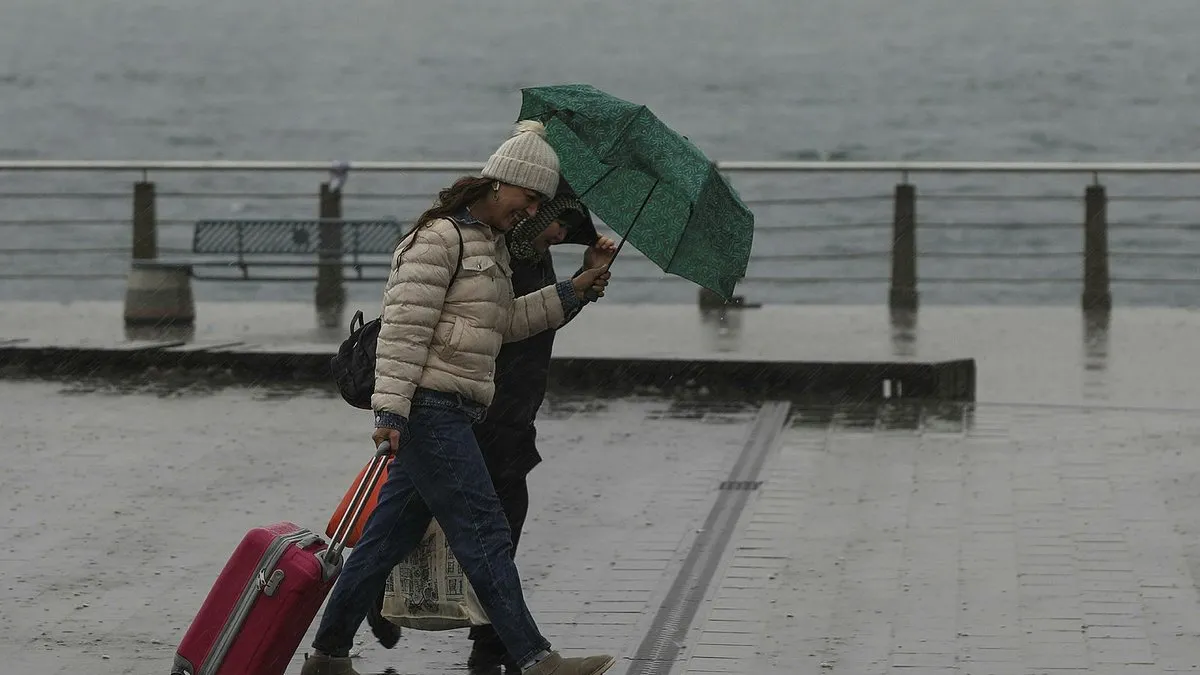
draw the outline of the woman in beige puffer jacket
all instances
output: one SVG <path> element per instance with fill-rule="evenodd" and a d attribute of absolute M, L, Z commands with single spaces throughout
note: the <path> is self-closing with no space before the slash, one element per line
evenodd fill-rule
<path fill-rule="evenodd" d="M 393 567 L 415 550 L 434 516 L 445 533 L 452 552 L 513 661 L 529 674 L 598 675 L 614 665 L 612 656 L 561 658 L 539 631 L 523 599 L 520 579 L 511 555 L 511 534 L 471 427 L 482 419 L 493 397 L 494 360 L 502 344 L 558 327 L 581 307 L 588 289 L 602 296 L 609 276 L 605 267 L 588 270 L 571 279 L 519 298 L 513 297 L 508 251 L 502 234 L 535 212 L 539 203 L 555 194 L 559 182 L 558 159 L 539 122 L 520 122 L 514 135 L 490 157 L 480 177 L 461 179 L 439 195 L 439 203 L 424 213 L 398 248 L 385 289 L 381 326 L 376 348 L 374 443 L 389 442 L 396 451 L 376 506 L 333 589 L 301 675 L 354 675 L 348 652 L 359 627 Z"/>

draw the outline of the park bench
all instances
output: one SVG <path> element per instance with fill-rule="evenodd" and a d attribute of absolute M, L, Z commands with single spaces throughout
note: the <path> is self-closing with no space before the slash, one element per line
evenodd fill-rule
<path fill-rule="evenodd" d="M 396 219 L 337 219 L 207 219 L 195 222 L 191 251 L 193 258 L 187 261 L 193 278 L 212 280 L 298 281 L 314 280 L 316 276 L 301 277 L 280 275 L 279 271 L 312 268 L 331 263 L 355 271 L 347 280 L 379 280 L 386 276 L 392 254 L 405 232 L 404 226 Z M 336 255 L 322 256 L 322 226 L 326 228 L 325 236 L 335 245 L 329 252 Z M 384 275 L 367 277 L 363 269 L 385 269 Z M 236 270 L 236 274 L 210 273 L 221 269 Z M 261 274 L 252 274 L 252 270 L 262 270 Z M 340 230 L 340 247 L 336 245 Z"/>
<path fill-rule="evenodd" d="M 191 324 L 196 314 L 190 280 L 239 281 L 315 281 L 317 285 L 316 303 L 319 313 L 330 307 L 339 312 L 344 295 L 340 285 L 345 281 L 380 281 L 385 279 L 391 266 L 391 256 L 405 233 L 403 225 L 395 219 L 354 220 L 350 219 L 208 219 L 195 222 L 190 257 L 185 259 L 157 258 L 132 260 L 125 298 L 125 324 L 159 324 L 165 321 Z M 366 276 L 364 269 L 380 269 L 383 274 Z M 298 276 L 296 270 L 313 270 L 308 276 Z M 344 273 L 347 268 L 354 270 L 352 276 Z"/>

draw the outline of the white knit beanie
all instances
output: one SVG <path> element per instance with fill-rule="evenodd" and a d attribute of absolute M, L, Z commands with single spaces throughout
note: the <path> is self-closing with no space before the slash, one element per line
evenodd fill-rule
<path fill-rule="evenodd" d="M 543 124 L 532 120 L 518 121 L 512 137 L 503 143 L 488 160 L 482 172 L 481 176 L 536 191 L 550 198 L 555 194 L 559 180 L 559 161 L 557 155 L 545 138 L 546 132 Z"/>

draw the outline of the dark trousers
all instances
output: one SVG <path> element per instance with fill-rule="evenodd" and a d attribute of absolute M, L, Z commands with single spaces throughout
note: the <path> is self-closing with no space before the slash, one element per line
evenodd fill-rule
<path fill-rule="evenodd" d="M 529 505 L 529 497 L 527 481 L 523 473 L 510 473 L 493 477 L 493 482 L 511 533 L 512 553 L 514 559 L 522 529 L 528 513 Z M 505 647 L 491 624 L 472 627 L 469 632 L 469 638 L 475 642 L 475 650 L 490 655 L 498 662 L 506 655 Z"/>
<path fill-rule="evenodd" d="M 516 663 L 525 663 L 550 646 L 537 627 L 525 604 L 518 572 L 513 560 L 509 527 L 499 512 L 503 510 L 471 426 L 485 416 L 483 407 L 450 395 L 418 389 L 408 424 L 408 434 L 390 465 L 388 479 L 381 489 L 378 505 L 367 521 L 361 538 L 349 557 L 331 593 L 312 647 L 331 656 L 347 656 L 357 630 L 384 589 L 387 576 L 396 565 L 417 547 L 432 518 L 436 517 L 459 564 Z"/>

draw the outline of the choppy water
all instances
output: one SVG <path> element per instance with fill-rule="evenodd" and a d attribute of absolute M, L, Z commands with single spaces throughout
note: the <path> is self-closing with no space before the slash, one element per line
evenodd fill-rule
<path fill-rule="evenodd" d="M 64 0 L 3 0 L 0 13 L 0 158 L 482 160 L 503 137 L 519 106 L 521 85 L 585 81 L 651 108 L 716 159 L 1193 160 L 1200 145 L 1200 42 L 1193 38 L 1200 7 L 1190 0 L 1098 4 L 1089 0 L 861 1 L 856 2 L 771 0 L 612 3 L 589 0 L 514 0 L 508 3 L 266 0 L 71 2 Z M 1113 217 L 1131 225 L 1112 237 L 1128 250 L 1198 251 L 1200 238 L 1195 230 L 1144 231 L 1146 223 L 1189 223 L 1196 204 L 1114 204 Z M 1078 250 L 1079 230 L 951 229 L 924 233 L 919 243 L 930 250 Z M 748 200 L 888 193 L 895 177 L 738 177 L 733 179 Z M 1009 203 L 922 206 L 920 216 L 928 222 L 1079 222 L 1082 205 Z M 763 229 L 755 252 L 886 251 L 887 230 L 801 232 Z M 752 205 L 766 226 L 888 221 L 889 205 L 881 200 L 855 204 Z M 1078 287 L 1061 284 L 928 286 L 929 302 L 1076 302 Z M 106 227 L 4 226 L 4 248 L 127 245 L 128 229 L 115 223 Z M 880 302 L 887 291 L 881 284 L 788 284 L 748 282 L 745 294 L 771 302 Z M 215 213 L 311 214 L 312 203 L 164 200 L 159 215 L 187 220 Z M 1 197 L 4 221 L 87 215 L 127 220 L 128 200 L 48 205 Z M 886 277 L 886 258 L 813 264 L 757 262 L 751 276 Z M 996 181 L 974 176 L 930 185 L 935 190 L 1080 194 L 1086 179 Z M 120 296 L 120 280 L 80 284 L 3 279 L 0 297 Z M 124 269 L 121 256 L 39 256 L 0 254 L 4 271 Z M 46 189 L 126 190 L 132 175 L 90 182 L 79 176 L 0 176 L 0 192 Z M 317 178 L 172 179 L 162 189 L 314 190 Z M 1119 301 L 1143 304 L 1196 304 L 1195 286 L 1127 284 L 1113 287 Z M 311 297 L 308 285 L 209 285 L 197 290 L 203 297 L 293 299 Z M 923 260 L 923 276 L 997 276 L 997 269 L 1014 273 L 1010 262 Z M 669 282 L 614 289 L 614 298 L 636 301 L 691 300 L 695 290 Z M 1114 260 L 1116 277 L 1186 276 L 1188 261 Z M 1069 277 L 1079 272 L 1076 259 L 1029 259 L 1014 274 L 1032 277 Z M 432 195 L 437 182 L 355 178 L 354 189 Z M 1109 181 L 1128 194 L 1191 193 L 1194 181 L 1125 181 Z M 414 215 L 428 199 L 424 198 L 355 205 L 358 214 Z M 163 230 L 164 244 L 187 245 L 187 226 Z M 355 286 L 365 299 L 377 297 L 377 287 Z"/>

